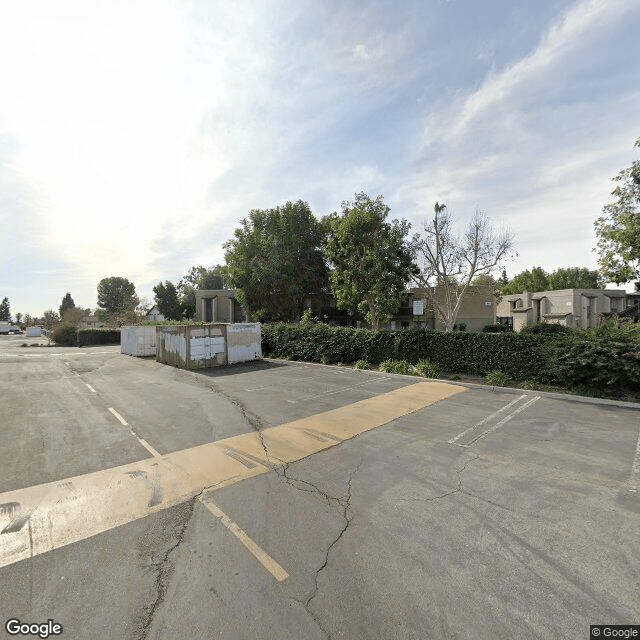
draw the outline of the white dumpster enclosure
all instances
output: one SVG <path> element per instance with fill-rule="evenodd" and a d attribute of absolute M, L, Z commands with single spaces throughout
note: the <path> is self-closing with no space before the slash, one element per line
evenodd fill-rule
<path fill-rule="evenodd" d="M 26 336 L 29 337 L 40 337 L 42 334 L 42 328 L 40 327 L 27 327 L 26 330 Z"/>
<path fill-rule="evenodd" d="M 156 325 L 156 361 L 187 369 L 198 369 L 254 360 L 261 358 L 261 332 L 259 323 L 241 323 L 235 324 L 217 323 L 198 325 Z"/>
<path fill-rule="evenodd" d="M 227 325 L 227 362 L 230 364 L 258 359 L 262 359 L 261 342 L 261 327 L 259 323 L 240 323 Z"/>
<path fill-rule="evenodd" d="M 137 326 L 125 326 L 121 328 L 121 353 L 140 357 L 156 355 L 156 325 L 139 325 Z"/>

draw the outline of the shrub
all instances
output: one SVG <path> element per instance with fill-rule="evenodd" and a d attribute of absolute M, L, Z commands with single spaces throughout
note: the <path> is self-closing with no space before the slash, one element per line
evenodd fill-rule
<path fill-rule="evenodd" d="M 68 323 L 62 323 L 53 330 L 50 335 L 50 339 L 58 346 L 76 346 L 78 342 L 77 337 L 77 332 L 74 326 Z"/>
<path fill-rule="evenodd" d="M 508 332 L 510 329 L 508 325 L 504 324 L 491 324 L 483 326 L 482 332 L 487 333 L 497 333 Z"/>
<path fill-rule="evenodd" d="M 307 308 L 304 311 L 302 316 L 300 320 L 300 325 L 305 326 L 318 323 L 319 319 L 311 313 L 311 309 Z"/>
<path fill-rule="evenodd" d="M 572 333 L 574 330 L 568 327 L 554 323 L 539 322 L 527 327 L 524 327 L 521 332 L 523 334 L 565 334 Z"/>
<path fill-rule="evenodd" d="M 397 374 L 410 375 L 412 372 L 410 363 L 405 360 L 399 360 L 390 359 L 383 361 L 380 365 L 380 370 L 384 372 Z"/>
<path fill-rule="evenodd" d="M 440 374 L 439 368 L 437 364 L 432 362 L 427 359 L 420 359 L 415 368 L 419 374 L 425 377 L 430 378 L 438 378 Z"/>
<path fill-rule="evenodd" d="M 527 390 L 534 390 L 538 389 L 539 385 L 535 381 L 531 380 L 526 380 L 521 384 L 521 388 Z"/>
<path fill-rule="evenodd" d="M 461 380 L 461 379 L 460 375 L 456 374 L 452 374 L 454 375 L 449 376 L 449 379 L 453 381 L 457 381 Z"/>
<path fill-rule="evenodd" d="M 605 398 L 610 397 L 611 393 L 610 390 L 599 388 L 595 386 L 591 385 L 580 385 L 569 388 L 568 393 L 574 395 L 578 395 L 586 397 L 599 398 Z"/>
<path fill-rule="evenodd" d="M 571 387 L 594 387 L 602 390 L 616 388 L 640 389 L 640 342 L 634 339 L 632 334 L 625 330 L 612 327 L 602 327 L 597 329 L 567 335 L 557 339 L 549 346 L 547 355 L 551 373 L 555 379 Z"/>
<path fill-rule="evenodd" d="M 493 371 L 486 374 L 486 379 L 487 383 L 493 386 L 506 386 L 509 381 L 509 377 L 501 371 Z"/>
<path fill-rule="evenodd" d="M 366 360 L 364 359 L 359 359 L 355 364 L 355 368 L 359 370 L 371 370 L 372 368 L 371 364 Z"/>
<path fill-rule="evenodd" d="M 403 360 L 414 363 L 425 358 L 436 364 L 441 372 L 456 372 L 465 374 L 484 375 L 486 371 L 500 370 L 513 379 L 535 379 L 541 382 L 551 382 L 545 350 L 549 342 L 558 340 L 557 336 L 531 335 L 522 335 L 510 332 L 497 336 L 474 332 L 442 332 L 429 329 L 413 328 L 394 332 L 331 326 L 321 323 L 305 326 L 280 323 L 262 325 L 262 348 L 265 356 L 315 362 L 332 362 L 354 363 L 362 359 L 376 366 L 386 360 Z"/>
<path fill-rule="evenodd" d="M 78 331 L 78 346 L 116 344 L 120 344 L 120 330 L 104 329 L 87 329 Z"/>

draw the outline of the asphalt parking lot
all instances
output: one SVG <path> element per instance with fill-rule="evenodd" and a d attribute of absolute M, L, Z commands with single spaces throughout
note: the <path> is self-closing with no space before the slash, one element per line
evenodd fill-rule
<path fill-rule="evenodd" d="M 194 373 L 119 354 L 119 347 L 63 348 L 21 348 L 24 337 L 0 337 L 0 610 L 1 622 L 14 618 L 28 622 L 55 621 L 63 626 L 63 638 L 152 638 L 589 638 L 589 624 L 640 624 L 640 440 L 640 410 L 621 403 L 582 402 L 536 392 L 502 391 L 319 365 L 265 361 Z"/>

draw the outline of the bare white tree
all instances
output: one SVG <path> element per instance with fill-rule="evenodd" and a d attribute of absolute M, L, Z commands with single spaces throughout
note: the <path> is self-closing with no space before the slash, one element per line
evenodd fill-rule
<path fill-rule="evenodd" d="M 477 276 L 490 273 L 513 249 L 513 236 L 508 230 L 494 230 L 486 216 L 478 210 L 461 237 L 454 233 L 452 218 L 444 204 L 435 203 L 435 218 L 424 225 L 424 235 L 415 234 L 410 243 L 414 261 L 419 269 L 412 277 L 417 286 L 424 289 L 438 317 L 444 325 L 446 331 L 452 331 L 463 300 L 468 293 L 471 282 Z"/>

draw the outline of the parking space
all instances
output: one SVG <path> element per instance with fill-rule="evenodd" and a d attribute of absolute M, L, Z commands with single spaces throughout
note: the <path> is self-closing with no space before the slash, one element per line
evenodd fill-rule
<path fill-rule="evenodd" d="M 541 638 L 588 637 L 589 624 L 639 622 L 640 566 L 638 471 L 640 467 L 640 411 L 618 404 L 562 400 L 540 392 L 499 391 L 319 365 L 265 361 L 194 373 L 120 355 L 116 349 L 70 350 L 27 358 L 0 348 L 3 376 L 0 385 L 4 448 L 0 455 L 0 589 L 3 615 L 62 622 L 69 637 L 146 638 L 211 637 L 236 638 L 426 638 Z M 22 381 L 18 390 L 5 381 L 16 376 Z"/>

